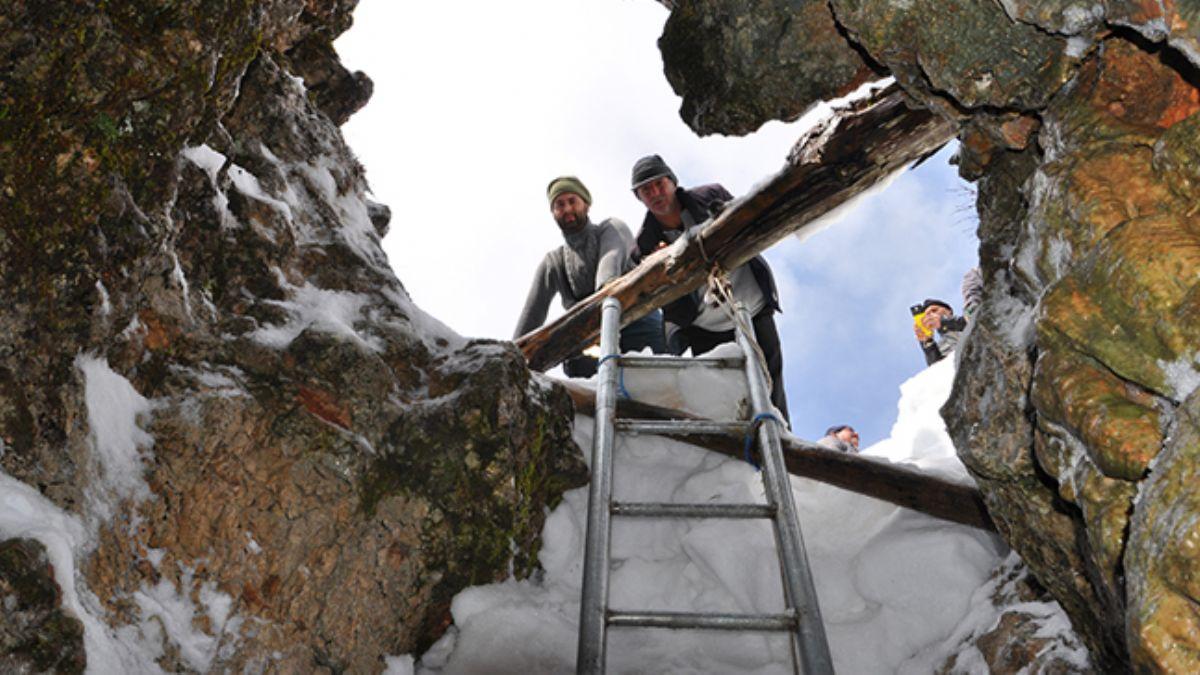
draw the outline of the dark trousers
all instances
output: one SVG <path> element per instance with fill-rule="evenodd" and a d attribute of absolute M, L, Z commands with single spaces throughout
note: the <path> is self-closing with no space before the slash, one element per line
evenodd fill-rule
<path fill-rule="evenodd" d="M 752 322 L 757 342 L 763 354 L 771 380 L 770 401 L 783 413 L 785 421 L 790 423 L 783 378 L 783 362 L 780 342 L 773 316 L 773 310 L 765 309 L 753 318 Z M 681 328 L 676 334 L 681 336 L 687 343 L 684 347 L 690 346 L 694 356 L 699 356 L 722 344 L 735 341 L 735 334 L 733 330 L 714 332 L 691 326 Z"/>
<path fill-rule="evenodd" d="M 638 352 L 649 346 L 654 354 L 666 353 L 662 314 L 660 310 L 655 311 L 631 323 L 620 331 L 619 345 L 621 352 Z M 592 377 L 598 370 L 598 359 L 583 354 L 566 360 L 563 364 L 564 373 L 569 377 L 576 378 Z"/>

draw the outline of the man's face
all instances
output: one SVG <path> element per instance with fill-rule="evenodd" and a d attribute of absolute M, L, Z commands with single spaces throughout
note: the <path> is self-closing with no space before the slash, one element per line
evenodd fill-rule
<path fill-rule="evenodd" d="M 676 186 L 670 178 L 664 176 L 652 180 L 636 188 L 635 193 L 638 198 L 647 208 L 653 214 L 660 217 L 668 214 L 677 209 L 676 203 L 677 199 L 675 192 Z"/>
<path fill-rule="evenodd" d="M 850 443 L 857 450 L 859 446 L 859 435 L 855 430 L 849 427 L 847 427 L 835 433 L 835 437 L 845 442 Z"/>
<path fill-rule="evenodd" d="M 579 195 L 572 192 L 563 192 L 552 201 L 551 208 L 553 218 L 564 232 L 572 233 L 580 230 L 588 221 L 588 203 L 582 199 Z"/>
<path fill-rule="evenodd" d="M 939 319 L 943 319 L 952 316 L 952 311 L 944 306 L 938 305 L 930 305 L 925 311 L 926 315 L 930 315 L 938 317 Z"/>

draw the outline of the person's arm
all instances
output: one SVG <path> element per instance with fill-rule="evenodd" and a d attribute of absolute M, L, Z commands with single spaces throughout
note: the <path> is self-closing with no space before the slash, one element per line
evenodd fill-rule
<path fill-rule="evenodd" d="M 941 360 L 945 356 L 935 341 L 934 334 L 941 328 L 943 320 L 940 315 L 927 311 L 922 317 L 920 326 L 914 324 L 914 335 L 920 346 L 925 357 L 928 366 Z"/>
<path fill-rule="evenodd" d="M 940 333 L 944 334 L 948 332 L 960 332 L 966 329 L 968 319 L 964 316 L 952 316 L 940 319 L 940 325 L 937 329 Z"/>
<path fill-rule="evenodd" d="M 551 278 L 552 272 L 551 256 L 547 255 L 539 265 L 527 296 L 524 307 L 519 317 L 513 338 L 514 340 L 542 325 L 548 313 L 549 305 L 556 291 Z"/>
<path fill-rule="evenodd" d="M 631 267 L 629 250 L 632 243 L 632 237 L 627 226 L 620 220 L 613 217 L 603 222 L 604 228 L 599 241 L 599 257 L 596 268 L 594 289 L 600 289 L 612 280 L 623 274 Z"/>
<path fill-rule="evenodd" d="M 920 343 L 927 365 L 932 365 L 943 359 L 944 355 L 934 340 L 931 338 Z"/>

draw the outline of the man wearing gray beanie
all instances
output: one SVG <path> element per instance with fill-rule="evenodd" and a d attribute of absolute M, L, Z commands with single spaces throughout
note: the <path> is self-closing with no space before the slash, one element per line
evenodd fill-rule
<path fill-rule="evenodd" d="M 559 176 L 546 186 L 551 213 L 565 240 L 563 245 L 548 252 L 537 269 L 514 334 L 515 339 L 542 325 L 548 313 L 550 303 L 556 293 L 561 296 L 563 307 L 568 309 L 632 267 L 630 256 L 634 241 L 628 227 L 620 219 L 608 218 L 597 224 L 591 222 L 588 213 L 592 199 L 589 191 L 576 176 Z M 640 351 L 649 346 L 654 353 L 663 353 L 665 349 L 661 311 L 657 310 L 623 328 L 620 335 L 621 351 Z M 564 361 L 564 372 L 570 377 L 589 377 L 597 371 L 597 360 L 584 354 Z"/>
<path fill-rule="evenodd" d="M 632 171 L 632 187 L 634 194 L 648 209 L 636 239 L 635 263 L 656 250 L 675 241 L 687 230 L 717 216 L 733 196 L 720 184 L 703 185 L 692 189 L 679 188 L 677 176 L 659 155 L 649 155 L 636 161 Z M 756 341 L 761 349 L 772 381 L 771 401 L 788 420 L 788 410 L 784 388 L 782 348 L 772 314 L 781 311 L 773 275 L 763 256 L 756 256 L 744 264 L 728 273 L 735 301 L 746 306 L 752 317 Z M 735 341 L 733 322 L 723 304 L 700 289 L 664 306 L 664 315 L 669 353 L 681 354 L 690 347 L 693 355 L 698 356 L 723 343 Z"/>

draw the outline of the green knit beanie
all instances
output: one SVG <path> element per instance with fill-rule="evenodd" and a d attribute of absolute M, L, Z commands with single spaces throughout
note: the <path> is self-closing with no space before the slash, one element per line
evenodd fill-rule
<path fill-rule="evenodd" d="M 551 205 L 558 196 L 565 192 L 570 192 L 578 195 L 589 205 L 593 202 L 589 192 L 582 182 L 576 176 L 560 176 L 549 182 L 547 189 L 547 195 Z"/>

